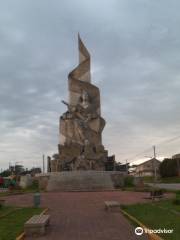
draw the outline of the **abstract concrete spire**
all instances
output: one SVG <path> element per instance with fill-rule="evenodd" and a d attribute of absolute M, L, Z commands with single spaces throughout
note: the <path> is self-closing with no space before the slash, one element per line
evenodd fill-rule
<path fill-rule="evenodd" d="M 69 77 L 77 79 L 85 82 L 89 82 L 91 81 L 90 76 L 90 55 L 87 49 L 81 39 L 79 33 L 78 35 L 78 39 L 79 57 L 79 65 L 74 69 L 70 72 Z"/>
<path fill-rule="evenodd" d="M 86 59 L 90 59 L 90 55 L 87 49 L 82 41 L 82 40 L 79 33 L 78 34 L 78 41 L 79 55 L 79 63 L 80 63 L 86 60 Z"/>
<path fill-rule="evenodd" d="M 78 81 L 86 82 L 87 83 L 91 83 L 90 64 L 90 55 L 87 49 L 81 39 L 79 33 L 78 35 L 78 40 L 79 58 L 79 63 L 77 67 L 70 72 L 68 76 L 69 82 L 69 104 L 73 105 L 77 105 L 76 104 L 80 95 L 80 93 L 76 91 L 76 86 L 79 85 L 80 83 L 78 84 Z"/>
<path fill-rule="evenodd" d="M 79 33 L 78 36 L 78 40 L 79 56 L 79 63 L 78 67 L 80 68 L 81 76 L 79 76 L 79 79 L 82 81 L 89 82 L 91 81 L 90 70 L 90 55 L 87 49 L 81 39 Z"/>

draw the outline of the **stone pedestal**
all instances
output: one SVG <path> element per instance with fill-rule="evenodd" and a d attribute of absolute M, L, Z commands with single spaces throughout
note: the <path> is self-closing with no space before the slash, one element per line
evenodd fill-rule
<path fill-rule="evenodd" d="M 44 185 L 40 182 L 44 182 L 44 178 L 48 179 L 47 180 L 47 184 L 45 185 L 44 186 L 44 190 L 49 191 L 106 191 L 104 190 L 110 191 L 114 190 L 114 189 L 117 184 L 117 178 L 120 183 L 123 187 L 125 174 L 121 173 L 122 172 L 110 171 L 104 171 L 88 170 L 86 171 L 71 171 L 53 172 L 46 174 L 38 174 L 37 176 L 39 180 L 39 184 L 42 186 Z"/>

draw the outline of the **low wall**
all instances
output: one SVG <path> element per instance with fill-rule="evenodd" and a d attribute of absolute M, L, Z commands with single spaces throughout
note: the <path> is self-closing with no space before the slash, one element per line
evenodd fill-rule
<path fill-rule="evenodd" d="M 32 185 L 33 180 L 30 174 L 26 174 L 28 175 L 22 176 L 20 177 L 20 181 L 19 186 L 23 188 L 26 188 Z"/>
<path fill-rule="evenodd" d="M 50 176 L 50 174 L 36 174 L 35 177 L 38 181 L 39 187 L 39 189 L 44 190 L 46 190 Z"/>

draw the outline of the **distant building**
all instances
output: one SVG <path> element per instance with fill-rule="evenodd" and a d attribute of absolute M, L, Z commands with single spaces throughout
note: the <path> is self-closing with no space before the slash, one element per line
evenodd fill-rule
<path fill-rule="evenodd" d="M 118 171 L 123 172 L 127 174 L 128 174 L 128 171 L 129 165 L 127 164 L 116 163 L 115 166 L 115 171 Z"/>
<path fill-rule="evenodd" d="M 159 166 L 161 162 L 158 160 L 153 158 L 140 164 L 136 166 L 134 173 L 135 176 L 154 176 L 155 172 L 155 167 L 156 169 L 156 173 L 158 177 L 159 173 Z"/>
<path fill-rule="evenodd" d="M 179 153 L 174 155 L 173 154 L 172 159 L 180 159 L 180 154 Z"/>

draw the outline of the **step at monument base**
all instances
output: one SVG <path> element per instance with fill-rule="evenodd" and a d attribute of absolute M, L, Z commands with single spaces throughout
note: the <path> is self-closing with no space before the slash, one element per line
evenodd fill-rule
<path fill-rule="evenodd" d="M 124 174 L 115 172 L 107 171 L 66 171 L 62 172 L 53 172 L 43 175 L 39 176 L 40 179 L 46 178 L 47 181 L 46 188 L 47 191 L 89 191 L 108 190 L 114 190 L 114 182 L 113 180 L 115 175 L 119 175 L 118 176 L 123 182 L 123 175 Z"/>

